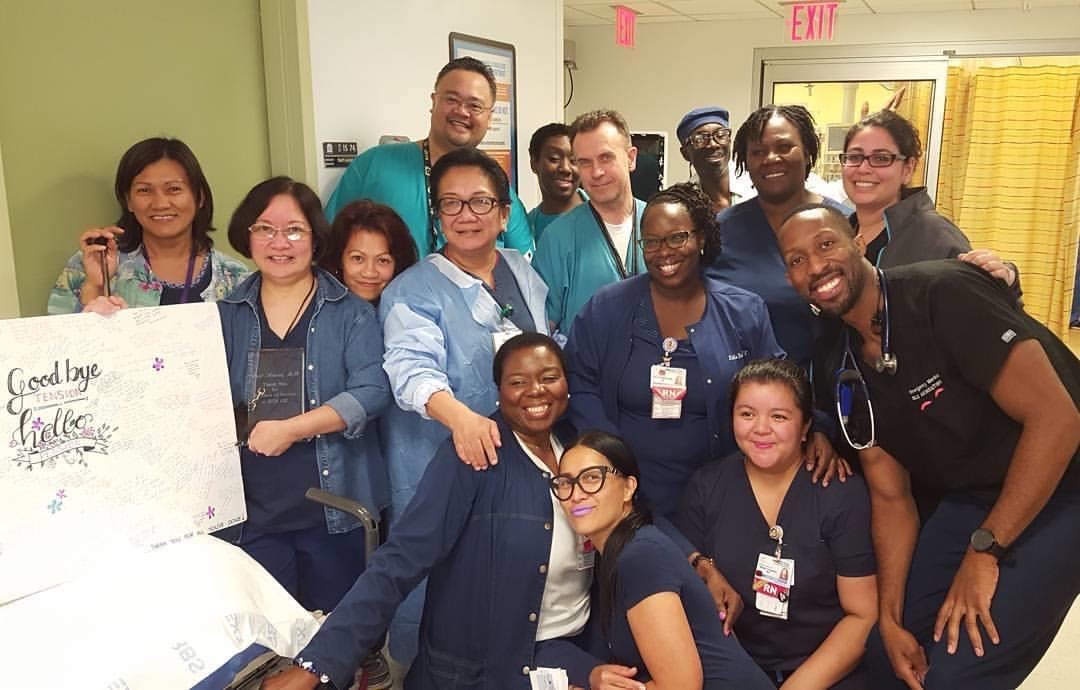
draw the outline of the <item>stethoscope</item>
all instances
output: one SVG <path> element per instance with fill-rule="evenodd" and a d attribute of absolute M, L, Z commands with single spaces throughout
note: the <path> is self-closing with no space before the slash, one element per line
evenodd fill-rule
<path fill-rule="evenodd" d="M 835 398 L 836 410 L 842 432 L 847 443 L 856 450 L 863 450 L 876 446 L 876 429 L 873 409 L 868 387 L 858 366 L 858 362 L 851 349 L 850 342 L 850 328 L 844 327 L 844 352 L 836 375 Z M 882 297 L 882 354 L 872 363 L 876 372 L 895 376 L 898 368 L 898 360 L 891 350 L 891 330 L 887 284 L 883 273 L 880 268 L 875 268 Z M 858 385 L 866 402 L 870 428 L 870 439 L 865 445 L 853 441 L 848 430 L 848 423 L 852 412 L 853 400 L 851 386 Z"/>

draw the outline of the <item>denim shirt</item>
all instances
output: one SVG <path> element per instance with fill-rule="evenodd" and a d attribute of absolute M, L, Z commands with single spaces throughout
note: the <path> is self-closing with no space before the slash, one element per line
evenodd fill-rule
<path fill-rule="evenodd" d="M 411 498 L 425 467 L 441 443 L 450 435 L 448 429 L 428 416 L 425 405 L 435 392 L 447 391 L 477 414 L 488 415 L 496 410 L 497 390 L 491 375 L 494 353 L 493 332 L 513 328 L 513 323 L 500 315 L 500 306 L 480 282 L 438 254 L 431 254 L 396 278 L 381 295 L 379 309 L 385 340 L 384 368 L 388 375 L 397 405 L 389 411 L 380 425 L 384 432 L 392 483 L 394 513 L 398 515 Z M 513 273 L 527 305 L 537 332 L 547 333 L 544 305 L 548 289 L 523 257 L 515 250 L 498 250 Z"/>
<path fill-rule="evenodd" d="M 346 423 L 345 431 L 317 435 L 315 445 L 321 489 L 359 501 L 375 513 L 388 505 L 389 493 L 385 462 L 381 454 L 377 426 L 368 422 L 384 412 L 391 400 L 388 383 L 381 367 L 382 334 L 372 306 L 351 293 L 335 278 L 321 269 L 315 269 L 317 284 L 305 350 L 305 393 L 308 397 L 306 411 L 325 405 L 334 410 Z M 258 305 L 260 298 L 261 274 L 254 273 L 226 298 L 218 302 L 234 404 L 244 404 L 254 396 L 261 336 Z M 361 523 L 344 513 L 326 507 L 326 520 L 329 533 L 343 533 L 359 527 Z M 216 534 L 225 539 L 239 538 L 240 531 L 231 528 Z"/>
<path fill-rule="evenodd" d="M 327 674 L 338 688 L 346 687 L 369 649 L 376 645 L 399 603 L 426 574 L 429 578 L 418 653 L 404 684 L 411 690 L 529 690 L 528 670 L 533 664 L 538 620 L 550 556 L 554 515 L 549 489 L 550 473 L 541 471 L 521 449 L 500 412 L 493 415 L 504 443 L 498 451 L 499 463 L 480 473 L 460 461 L 451 441 L 444 442 L 426 469 L 414 498 L 391 531 L 389 540 L 374 553 L 365 571 L 299 657 L 320 674 Z"/>

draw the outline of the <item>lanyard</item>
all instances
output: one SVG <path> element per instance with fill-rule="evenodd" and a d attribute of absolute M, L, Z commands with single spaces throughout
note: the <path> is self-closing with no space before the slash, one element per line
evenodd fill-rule
<path fill-rule="evenodd" d="M 185 305 L 192 282 L 194 266 L 197 255 L 197 251 L 193 244 L 186 272 L 185 282 L 179 303 Z M 142 250 L 143 255 L 148 267 L 153 270 L 149 256 L 144 246 Z M 209 262 L 209 255 L 207 259 Z"/>
<path fill-rule="evenodd" d="M 627 267 L 623 263 L 604 222 L 597 210 L 590 201 L 588 205 L 608 246 L 620 274 L 620 278 L 624 279 L 628 277 Z M 636 201 L 631 209 L 632 227 L 630 241 L 628 247 L 629 272 L 635 275 L 638 271 L 637 250 L 638 228 Z"/>
<path fill-rule="evenodd" d="M 427 252 L 435 252 L 438 242 L 438 235 L 435 225 L 436 214 L 431 185 L 431 173 L 432 167 L 429 140 L 425 138 L 421 144 L 423 155 L 424 171 L 428 210 L 428 226 L 427 224 L 429 246 Z"/>

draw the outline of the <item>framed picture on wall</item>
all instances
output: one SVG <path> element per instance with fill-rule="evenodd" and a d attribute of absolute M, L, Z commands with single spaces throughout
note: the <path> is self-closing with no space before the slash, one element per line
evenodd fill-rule
<path fill-rule="evenodd" d="M 483 38 L 452 32 L 449 36 L 449 50 L 451 59 L 468 56 L 476 58 L 491 68 L 496 79 L 496 97 L 487 133 L 478 147 L 496 160 L 506 172 L 513 187 L 517 191 L 516 53 L 513 45 Z"/>

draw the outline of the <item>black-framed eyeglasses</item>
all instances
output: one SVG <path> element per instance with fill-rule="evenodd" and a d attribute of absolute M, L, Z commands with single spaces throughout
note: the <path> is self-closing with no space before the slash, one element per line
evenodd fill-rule
<path fill-rule="evenodd" d="M 725 144 L 729 142 L 731 137 L 731 130 L 726 128 L 719 128 L 711 131 L 695 133 L 688 136 L 687 142 L 692 148 L 699 149 L 707 147 L 714 142 L 717 144 Z"/>
<path fill-rule="evenodd" d="M 570 499 L 576 484 L 585 495 L 592 495 L 597 493 L 603 488 L 607 474 L 620 475 L 619 471 L 610 466 L 593 466 L 582 469 L 575 477 L 568 474 L 558 474 L 550 480 L 551 491 L 559 501 L 566 501 Z"/>
<path fill-rule="evenodd" d="M 908 158 L 905 156 L 888 152 L 873 152 L 869 154 L 858 152 L 852 153 L 844 153 L 838 154 L 839 162 L 846 167 L 858 167 L 865 161 L 869 162 L 870 167 L 881 168 L 887 167 L 891 165 L 896 161 L 902 161 Z"/>
<path fill-rule="evenodd" d="M 474 197 L 466 200 L 450 197 L 445 197 L 437 200 L 437 208 L 440 213 L 447 216 L 455 216 L 460 214 L 467 205 L 472 212 L 477 215 L 487 215 L 495 208 L 500 205 L 499 200 L 493 197 L 484 197 Z"/>
<path fill-rule="evenodd" d="M 438 94 L 438 97 L 447 105 L 453 109 L 461 108 L 471 115 L 476 116 L 492 110 L 494 106 L 488 106 L 480 100 L 474 99 L 465 100 L 453 94 Z"/>
<path fill-rule="evenodd" d="M 280 228 L 272 224 L 264 222 L 260 222 L 249 226 L 249 233 L 253 236 L 261 240 L 268 242 L 273 241 L 279 232 L 290 242 L 296 242 L 306 237 L 312 232 L 310 228 L 299 224 L 291 224 L 284 228 Z"/>
<path fill-rule="evenodd" d="M 695 233 L 692 231 L 679 231 L 660 238 L 642 238 L 637 240 L 637 244 L 641 247 L 642 251 L 646 253 L 657 251 L 665 244 L 672 249 L 676 249 L 684 246 Z"/>

